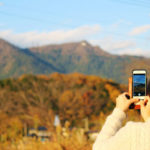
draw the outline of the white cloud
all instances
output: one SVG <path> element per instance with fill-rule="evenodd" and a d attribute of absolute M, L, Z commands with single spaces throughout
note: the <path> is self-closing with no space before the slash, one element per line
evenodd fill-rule
<path fill-rule="evenodd" d="M 150 57 L 149 50 L 141 49 L 143 48 L 130 48 L 123 50 L 118 53 L 118 54 L 123 55 L 123 54 L 130 55 L 139 56 Z"/>
<path fill-rule="evenodd" d="M 90 40 L 90 41 L 92 44 L 101 46 L 101 48 L 108 52 L 112 54 L 123 55 L 130 55 L 139 56 L 150 57 L 150 49 L 147 48 L 147 49 L 139 47 L 138 48 L 138 44 L 133 40 L 121 40 L 113 39 L 115 38 L 110 36 L 103 39 L 97 40 Z"/>
<path fill-rule="evenodd" d="M 0 37 L 13 43 L 21 47 L 25 47 L 38 46 L 48 44 L 61 43 L 73 41 L 73 42 L 82 40 L 86 40 L 92 36 L 99 34 L 101 30 L 101 28 L 99 25 L 87 26 L 89 25 L 85 26 L 84 26 L 73 29 L 67 30 L 59 30 L 48 32 L 40 32 L 36 31 L 21 33 L 16 33 L 11 30 L 0 31 Z"/>
<path fill-rule="evenodd" d="M 131 47 L 135 46 L 135 43 L 131 41 L 120 41 L 113 43 L 110 48 L 112 50 L 125 49 L 129 47 Z"/>
<path fill-rule="evenodd" d="M 111 53 L 117 53 L 115 54 L 119 53 L 125 49 L 134 47 L 136 46 L 136 42 L 135 41 L 127 40 L 115 40 L 113 37 L 109 36 L 111 37 L 107 37 L 103 39 L 99 40 L 91 40 L 90 42 L 96 45 L 100 45 L 103 49 Z"/>
<path fill-rule="evenodd" d="M 0 38 L 2 38 L 18 46 L 23 47 L 29 47 L 45 45 L 50 44 L 58 44 L 66 42 L 74 42 L 84 40 L 88 40 L 91 44 L 100 46 L 103 49 L 110 53 L 115 54 L 120 54 L 139 55 L 150 56 L 147 50 L 139 48 L 137 48 L 137 42 L 136 44 L 135 40 L 122 40 L 114 38 L 114 36 L 112 36 L 106 37 L 102 39 L 98 39 L 99 34 L 100 36 L 101 31 L 101 27 L 98 25 L 94 25 L 92 26 L 84 26 L 73 29 L 65 30 L 59 30 L 47 32 L 40 32 L 36 31 L 21 33 L 16 33 L 11 30 L 8 30 L 0 31 Z"/>
<path fill-rule="evenodd" d="M 150 25 L 142 25 L 144 26 L 140 26 L 135 28 L 131 31 L 130 30 L 129 35 L 133 35 L 132 36 L 141 34 L 148 31 L 149 29 L 150 31 Z"/>
<path fill-rule="evenodd" d="M 131 25 L 132 23 L 122 19 L 119 20 L 119 21 L 111 25 L 114 29 L 116 29 L 121 25 Z"/>

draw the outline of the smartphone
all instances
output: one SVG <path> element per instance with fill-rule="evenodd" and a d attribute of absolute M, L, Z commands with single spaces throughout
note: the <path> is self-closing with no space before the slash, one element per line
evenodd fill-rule
<path fill-rule="evenodd" d="M 146 80 L 147 79 L 146 75 L 146 73 L 147 75 L 146 70 L 133 70 L 132 75 L 132 91 L 133 89 L 132 93 L 132 97 L 135 98 L 137 98 L 141 100 L 144 100 L 144 98 L 146 95 L 146 89 L 147 85 Z M 139 105 L 139 101 L 138 103 L 133 104 L 137 107 Z"/>

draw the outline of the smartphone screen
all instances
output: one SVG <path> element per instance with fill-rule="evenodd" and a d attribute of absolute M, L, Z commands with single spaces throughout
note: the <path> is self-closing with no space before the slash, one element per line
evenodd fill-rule
<path fill-rule="evenodd" d="M 145 96 L 146 94 L 146 74 L 133 74 L 133 94 L 134 98 L 136 96 Z"/>

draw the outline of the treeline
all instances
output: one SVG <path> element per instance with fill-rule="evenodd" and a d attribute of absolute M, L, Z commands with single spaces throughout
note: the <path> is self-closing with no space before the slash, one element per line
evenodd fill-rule
<path fill-rule="evenodd" d="M 77 73 L 69 74 L 64 74 L 54 73 L 48 76 L 42 75 L 34 76 L 36 75 L 24 75 L 19 78 L 15 79 L 10 79 L 0 80 L 0 125 L 3 130 L 0 130 L 0 135 L 5 135 L 8 138 L 14 136 L 9 134 L 19 135 L 22 127 L 26 124 L 31 127 L 35 127 L 39 125 L 43 125 L 49 128 L 49 129 L 53 127 L 54 118 L 56 114 L 59 115 L 62 125 L 63 125 L 67 119 L 71 124 L 71 126 L 82 126 L 82 120 L 87 117 L 90 119 L 100 115 L 101 114 L 109 113 L 114 107 L 114 102 L 119 93 L 125 90 L 127 88 L 110 80 L 103 79 L 99 77 L 92 75 L 85 75 Z"/>

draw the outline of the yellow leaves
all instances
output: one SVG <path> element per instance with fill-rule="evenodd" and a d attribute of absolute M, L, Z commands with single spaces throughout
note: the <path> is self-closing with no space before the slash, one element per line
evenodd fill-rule
<path fill-rule="evenodd" d="M 54 73 L 48 76 L 44 75 L 40 75 L 36 76 L 32 75 L 25 75 L 21 76 L 18 80 L 11 80 L 12 87 L 17 86 L 17 90 L 15 93 L 10 91 L 8 87 L 1 87 L 0 94 L 0 106 L 1 110 L 10 113 L 12 117 L 17 115 L 18 121 L 15 117 L 12 121 L 13 127 L 8 129 L 13 130 L 20 129 L 21 126 L 16 126 L 20 124 L 20 120 L 31 127 L 36 127 L 39 125 L 43 125 L 49 128 L 49 129 L 53 127 L 54 117 L 57 113 L 63 126 L 65 121 L 69 121 L 71 126 L 82 125 L 81 120 L 84 118 L 93 116 L 97 117 L 100 111 L 110 112 L 114 106 L 110 100 L 115 100 L 119 93 L 121 88 L 112 82 L 93 75 L 86 75 L 78 73 L 64 74 Z M 4 114 L 0 112 L 0 124 L 3 129 L 7 130 L 9 125 L 9 118 L 4 112 Z M 12 131 L 13 135 L 17 132 Z M 4 125 L 1 120 L 5 121 Z"/>
<path fill-rule="evenodd" d="M 57 137 L 58 135 L 59 137 L 62 131 L 62 129 L 61 125 L 57 125 L 56 128 Z"/>
<path fill-rule="evenodd" d="M 22 80 L 26 77 L 25 73 L 24 75 L 22 75 L 17 79 L 21 81 Z"/>
<path fill-rule="evenodd" d="M 90 75 L 89 77 L 88 75 L 87 81 L 88 79 L 88 84 L 93 86 L 94 85 L 99 84 L 102 80 L 100 77 L 92 75 Z"/>
<path fill-rule="evenodd" d="M 22 124 L 18 117 L 17 116 L 10 119 L 9 120 L 11 124 L 13 129 L 15 130 L 22 129 Z"/>
<path fill-rule="evenodd" d="M 69 121 L 65 121 L 65 128 L 68 129 L 69 129 L 70 123 Z"/>
<path fill-rule="evenodd" d="M 112 84 L 107 83 L 105 86 L 105 87 L 108 91 L 110 96 L 110 98 L 114 103 L 116 99 L 116 97 L 120 94 L 120 90 L 119 90 L 114 86 L 110 85 Z"/>
<path fill-rule="evenodd" d="M 39 75 L 36 76 L 39 78 L 44 80 L 48 80 L 51 79 L 47 76 L 43 74 Z"/>
<path fill-rule="evenodd" d="M 71 100 L 73 97 L 73 92 L 69 90 L 65 90 L 67 91 L 64 91 L 62 95 L 60 96 L 59 101 L 61 103 L 65 103 L 69 101 L 67 100 Z"/>
<path fill-rule="evenodd" d="M 60 117 L 64 120 L 68 119 L 69 120 L 74 120 L 79 117 L 79 116 L 83 114 L 81 109 L 82 105 L 81 102 L 82 104 L 81 96 L 77 94 L 79 93 L 73 93 L 73 92 L 69 90 L 65 90 L 67 91 L 64 91 L 62 95 L 61 95 L 59 99 L 59 103 Z"/>
<path fill-rule="evenodd" d="M 56 72 L 57 73 L 52 73 L 49 77 L 54 79 L 57 80 L 62 80 L 64 75 Z"/>
<path fill-rule="evenodd" d="M 79 77 L 77 81 L 75 82 L 79 85 L 82 85 L 87 83 L 87 78 L 83 77 Z"/>
<path fill-rule="evenodd" d="M 0 121 L 1 119 L 0 124 L 1 128 L 3 128 L 3 130 L 0 130 L 1 131 L 3 131 L 7 128 L 5 127 L 10 127 L 14 129 L 14 130 L 19 129 L 23 128 L 22 127 L 22 124 L 18 117 L 17 116 L 15 117 L 8 118 L 10 117 L 3 112 L 0 112 Z"/>
<path fill-rule="evenodd" d="M 38 127 L 40 123 L 40 119 L 38 115 L 36 113 L 33 117 L 34 124 L 34 128 L 37 128 Z"/>
<path fill-rule="evenodd" d="M 2 141 L 11 140 L 9 139 L 15 140 L 20 139 L 22 136 L 22 127 L 23 127 L 22 123 L 19 119 L 19 117 L 15 116 L 17 117 L 11 117 L 10 119 L 8 115 L 7 117 L 7 115 L 3 113 L 3 115 L 1 112 L 0 120 L 3 119 L 1 123 L 0 121 L 0 126 L 2 130 L 0 130 L 0 134 L 1 138 Z"/>

